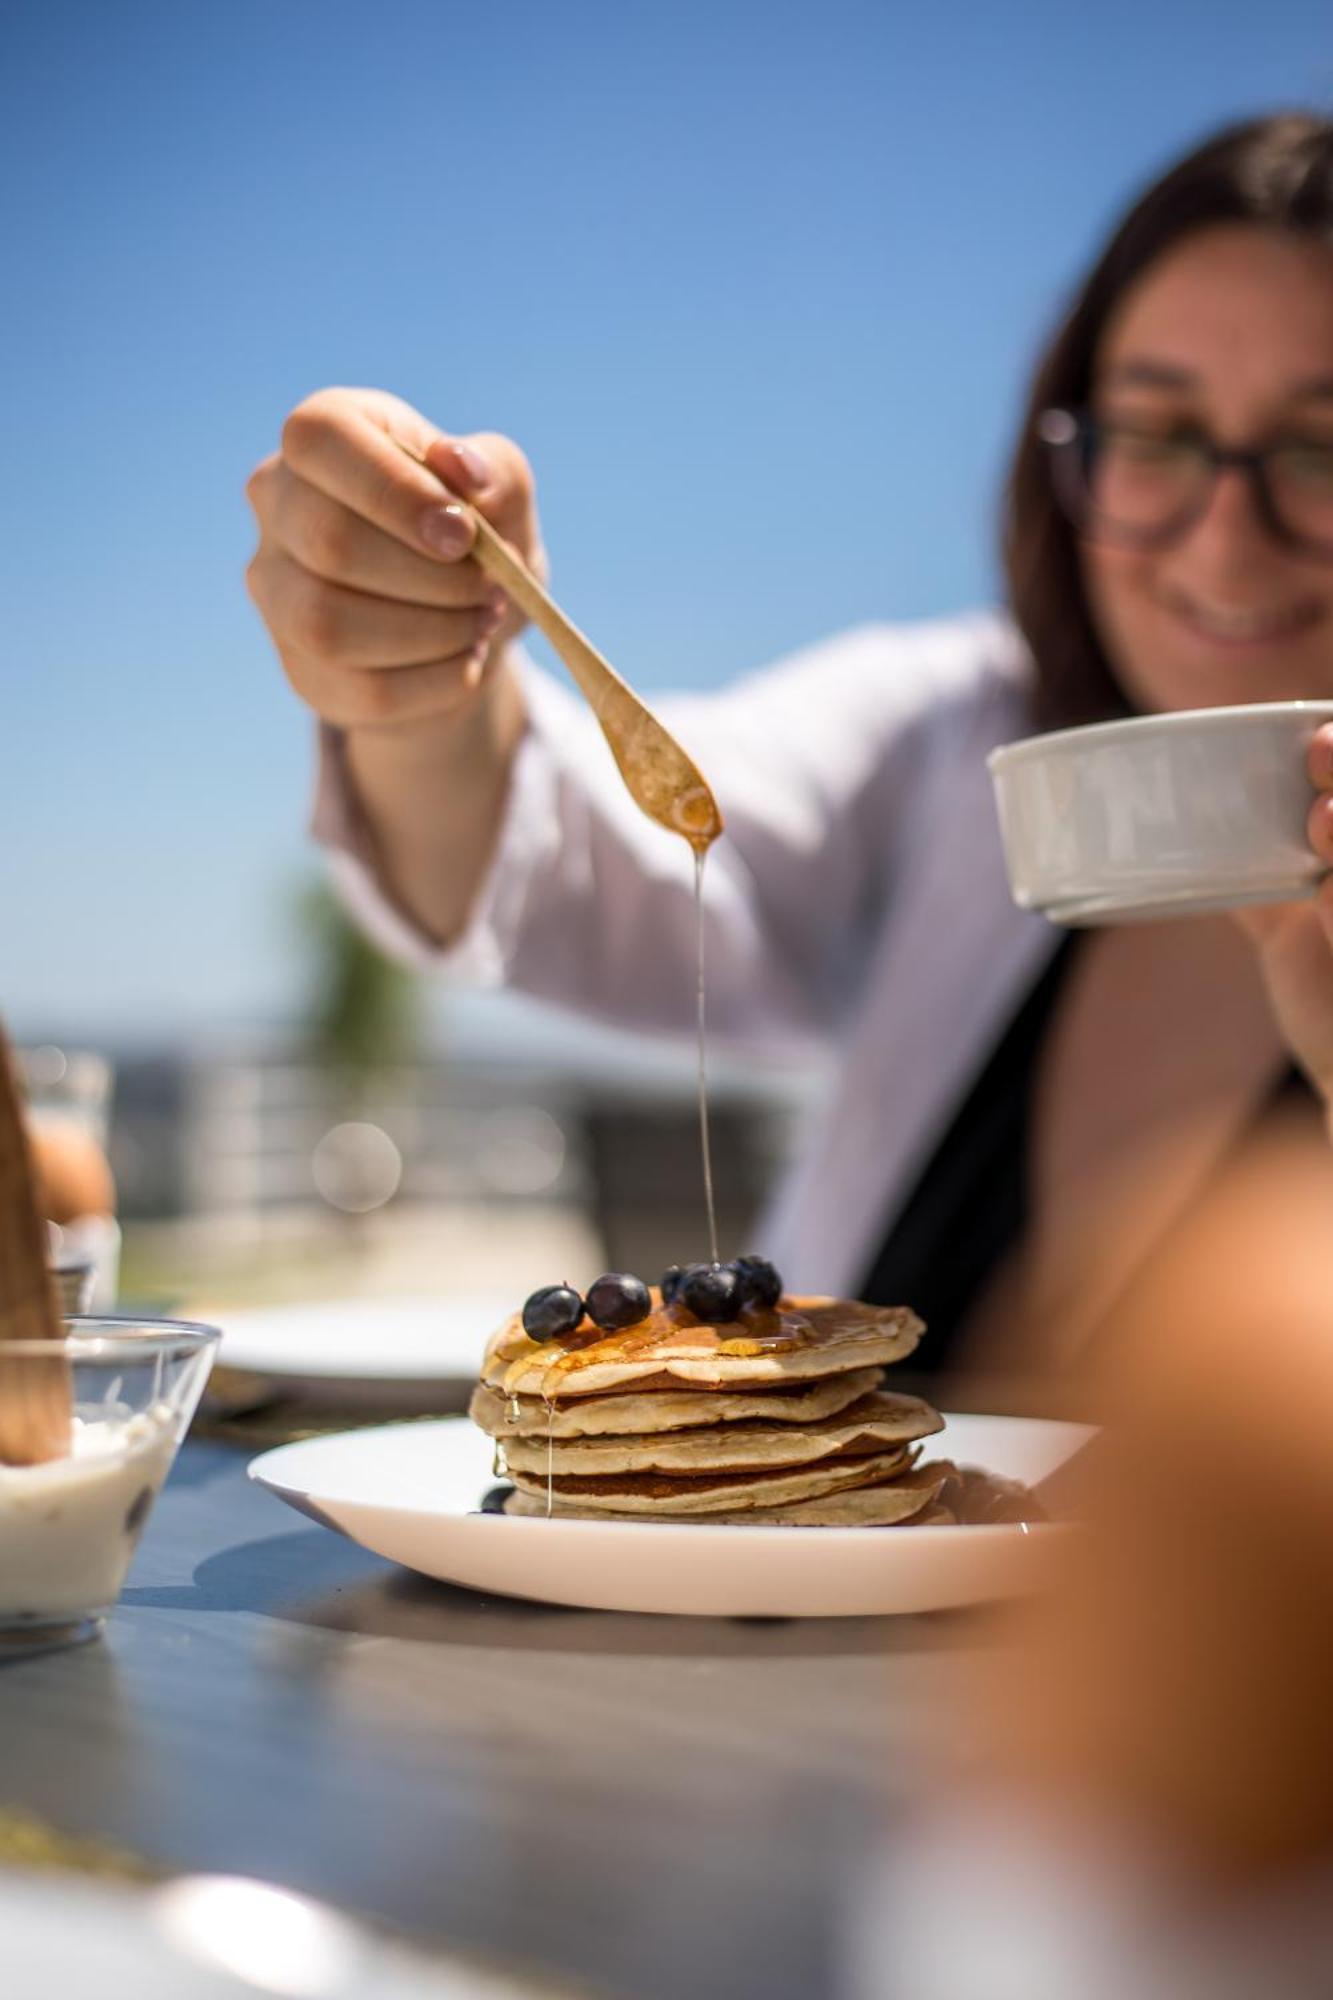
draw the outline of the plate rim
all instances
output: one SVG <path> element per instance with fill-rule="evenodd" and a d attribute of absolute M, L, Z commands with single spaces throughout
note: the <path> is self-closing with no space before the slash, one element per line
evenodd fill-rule
<path fill-rule="evenodd" d="M 443 1521 L 469 1524 L 468 1532 L 477 1533 L 476 1523 L 495 1524 L 479 1532 L 551 1531 L 598 1531 L 619 1536 L 647 1526 L 706 1535 L 709 1547 L 718 1547 L 730 1528 L 750 1545 L 757 1538 L 785 1537 L 801 1523 L 741 1523 L 711 1524 L 703 1520 L 657 1520 L 646 1518 L 517 1517 L 386 1501 L 328 1499 L 326 1504 L 409 1518 L 429 1517 Z M 464 1413 L 360 1427 L 274 1445 L 247 1461 L 246 1477 L 285 1502 L 295 1495 L 318 1506 L 327 1498 L 304 1486 L 279 1482 L 262 1469 L 285 1455 L 312 1453 L 327 1445 L 399 1432 L 462 1427 L 484 1436 Z M 931 1532 L 952 1541 L 959 1536 L 1044 1538 L 1069 1526 L 1060 1522 L 941 1524 Z M 1033 1425 L 1077 1433 L 1084 1444 L 1096 1434 L 1096 1426 L 1070 1420 L 1008 1414 L 942 1411 L 946 1436 L 949 1424 L 972 1418 L 990 1423 Z M 821 1547 L 866 1540 L 865 1525 L 811 1528 Z"/>

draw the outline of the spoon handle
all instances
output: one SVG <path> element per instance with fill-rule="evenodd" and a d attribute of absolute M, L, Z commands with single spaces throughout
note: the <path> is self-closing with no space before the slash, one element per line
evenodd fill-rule
<path fill-rule="evenodd" d="M 48 1264 L 46 1230 L 37 1203 L 35 1172 L 8 1039 L 0 1026 L 0 1464 L 34 1464 L 61 1456 L 69 1449 L 71 1394 L 63 1340 L 63 1325 Z M 14 1342 L 49 1344 L 50 1355 L 7 1351 Z"/>
<path fill-rule="evenodd" d="M 477 532 L 473 555 L 481 568 L 497 583 L 552 644 L 598 717 L 612 692 L 632 694 L 624 681 L 552 599 L 506 541 L 476 509 L 469 509 Z"/>
<path fill-rule="evenodd" d="M 541 631 L 563 661 L 598 720 L 630 794 L 649 817 L 686 839 L 698 854 L 723 832 L 724 820 L 711 790 L 694 761 L 640 698 L 555 603 L 515 551 L 475 507 L 467 507 L 476 535 L 471 556 Z M 426 465 L 424 456 L 395 434 L 393 441 L 418 464 Z"/>
<path fill-rule="evenodd" d="M 466 508 L 477 535 L 472 553 L 479 565 L 505 592 L 552 644 L 596 714 L 611 688 L 630 692 L 624 682 L 541 586 L 526 564 L 475 507 Z M 424 455 L 395 433 L 393 441 L 416 463 L 429 468 Z"/>

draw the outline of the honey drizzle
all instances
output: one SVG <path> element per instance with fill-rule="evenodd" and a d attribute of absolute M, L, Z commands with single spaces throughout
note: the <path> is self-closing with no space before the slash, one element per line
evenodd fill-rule
<path fill-rule="evenodd" d="M 707 1094 L 705 979 L 705 932 L 703 898 L 703 877 L 707 848 L 697 844 L 694 848 L 694 883 L 697 942 L 697 1024 L 698 1046 L 697 1075 L 700 1137 L 711 1263 L 718 1264 L 719 1258 Z"/>
<path fill-rule="evenodd" d="M 510 1403 L 511 1414 L 522 1409 L 521 1396 L 533 1396 L 557 1416 L 567 1395 L 580 1395 L 579 1375 L 585 1370 L 646 1357 L 666 1347 L 675 1361 L 706 1360 L 714 1352 L 733 1357 L 762 1356 L 819 1346 L 834 1354 L 894 1331 L 898 1316 L 873 1307 L 815 1297 L 792 1297 L 773 1310 L 746 1307 L 738 1321 L 715 1324 L 698 1323 L 684 1308 L 655 1305 L 644 1320 L 614 1333 L 605 1333 L 586 1322 L 564 1341 L 533 1343 L 517 1327 L 495 1383 Z"/>

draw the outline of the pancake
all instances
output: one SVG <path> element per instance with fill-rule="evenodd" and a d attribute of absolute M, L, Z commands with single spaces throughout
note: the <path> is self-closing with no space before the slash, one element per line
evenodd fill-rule
<path fill-rule="evenodd" d="M 871 1455 L 911 1442 L 941 1429 L 944 1422 L 928 1404 L 914 1397 L 881 1391 L 868 1393 L 832 1418 L 782 1425 L 753 1420 L 657 1434 L 634 1434 L 556 1441 L 539 1435 L 503 1439 L 504 1458 L 511 1473 L 594 1475 L 654 1471 L 691 1476 L 757 1468 L 796 1467 Z"/>
<path fill-rule="evenodd" d="M 682 1518 L 715 1513 L 749 1514 L 750 1509 L 779 1507 L 883 1481 L 909 1468 L 914 1454 L 906 1447 L 811 1467 L 700 1473 L 687 1477 L 655 1472 L 627 1472 L 584 1476 L 539 1474 L 510 1466 L 510 1475 L 517 1489 L 545 1501 L 571 1503 L 594 1513 L 613 1515 L 669 1515 Z"/>
<path fill-rule="evenodd" d="M 911 1310 L 823 1298 L 783 1298 L 775 1310 L 747 1310 L 741 1320 L 706 1325 L 680 1306 L 664 1307 L 655 1291 L 652 1310 L 644 1320 L 620 1332 L 605 1334 L 589 1323 L 555 1341 L 536 1342 L 524 1332 L 520 1315 L 515 1314 L 491 1339 L 481 1368 L 482 1381 L 505 1397 L 531 1396 L 564 1404 L 568 1398 L 617 1391 L 734 1390 L 816 1380 L 898 1361 L 913 1350 L 925 1328 Z"/>
<path fill-rule="evenodd" d="M 936 1480 L 923 1480 L 916 1474 L 783 1505 L 753 1507 L 741 1512 L 717 1511 L 693 1517 L 692 1525 L 710 1526 L 743 1525 L 784 1525 L 818 1527 L 864 1527 L 942 1523 L 953 1518 L 935 1504 L 935 1495 L 943 1484 L 943 1474 Z M 534 1518 L 546 1516 L 546 1497 L 517 1489 L 505 1500 L 503 1512 L 512 1516 Z M 605 1510 L 592 1508 L 553 1494 L 551 1518 L 612 1519 Z M 636 1526 L 643 1521 L 680 1524 L 680 1516 L 665 1514 L 636 1518 Z"/>
<path fill-rule="evenodd" d="M 805 1385 L 733 1392 L 717 1390 L 695 1392 L 681 1389 L 581 1397 L 566 1404 L 546 1404 L 534 1397 L 506 1398 L 484 1383 L 475 1390 L 468 1410 L 474 1424 L 502 1442 L 517 1437 L 569 1439 L 593 1436 L 634 1436 L 758 1419 L 777 1423 L 804 1422 L 835 1416 L 878 1385 L 880 1370 L 872 1368 L 853 1370 Z"/>
<path fill-rule="evenodd" d="M 518 1516 L 825 1526 L 887 1526 L 947 1507 L 947 1468 L 916 1475 L 917 1441 L 944 1427 L 940 1415 L 921 1399 L 880 1389 L 881 1369 L 911 1353 L 925 1329 L 911 1311 L 826 1298 L 782 1297 L 775 1309 L 747 1306 L 734 1321 L 707 1324 L 681 1304 L 665 1307 L 656 1291 L 647 1317 L 620 1331 L 606 1334 L 585 1317 L 576 1329 L 543 1342 L 531 1339 L 516 1314 L 491 1338 L 470 1407 L 474 1421 L 497 1440 L 516 1490 L 502 1500 L 502 1511 Z"/>

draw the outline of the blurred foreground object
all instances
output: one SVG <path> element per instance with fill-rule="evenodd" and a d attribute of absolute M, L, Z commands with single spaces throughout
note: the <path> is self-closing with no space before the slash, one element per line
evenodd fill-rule
<path fill-rule="evenodd" d="M 981 1734 L 981 1768 L 966 1785 L 952 1784 L 891 1857 L 887 1899 L 873 1918 L 861 1986 L 924 2000 L 1123 1996 L 1144 2000 L 1301 2000 L 1333 1991 L 1333 1217 L 1327 1148 L 1295 1125 L 1275 1133 L 1224 1177 L 1124 1292 L 1103 1328 L 1089 1394 L 1107 1429 L 1085 1458 L 1075 1502 L 1082 1522 L 1065 1546 L 1055 1589 L 1004 1627 L 1010 1644 L 975 1689 L 966 1727 Z"/>
<path fill-rule="evenodd" d="M 106 1153 L 114 1072 L 107 1058 L 92 1050 L 66 1050 L 51 1043 L 22 1049 L 16 1052 L 17 1071 L 24 1096 L 41 1213 L 53 1227 L 53 1263 L 58 1271 L 91 1271 L 91 1281 L 81 1286 L 85 1304 L 102 1312 L 115 1307 L 120 1246 L 115 1183 Z M 71 1298 L 77 1281 L 70 1280 Z"/>
<path fill-rule="evenodd" d="M 1143 1822 L 1205 1877 L 1243 1881 L 1333 1855 L 1333 1201 L 1327 1149 L 1293 1126 L 1252 1151 L 1214 1190 L 1124 1294 L 1103 1330 L 1093 1399 L 1108 1429 L 1084 1479 L 1085 1537 L 1058 1596 L 1033 1619 L 1032 1655 L 999 1732 L 1016 1774 Z"/>
<path fill-rule="evenodd" d="M 6 1936 L 5 2000 L 37 2000 L 97 1993 L 100 2000 L 246 2000 L 246 1996 L 280 1995 L 295 2000 L 541 2000 L 547 1989 L 462 1960 L 420 1955 L 372 1933 L 324 1904 L 263 1881 L 224 1876 L 183 1876 L 159 1886 L 133 1889 L 74 1876 L 0 1871 L 0 1913 Z"/>
<path fill-rule="evenodd" d="M 108 1160 L 95 1140 L 73 1123 L 32 1120 L 31 1139 L 38 1182 L 39 1201 L 46 1219 L 61 1227 L 87 1215 L 111 1216 L 115 1209 L 115 1189 Z"/>
<path fill-rule="evenodd" d="M 61 1308 L 50 1272 L 43 1223 L 38 1204 L 31 1145 L 9 1040 L 0 1023 L 0 1466 L 3 1470 L 0 1501 L 5 1500 L 13 1468 L 42 1467 L 71 1449 L 71 1406 L 68 1374 L 63 1361 Z M 0 1631 L 6 1623 L 3 1556 L 0 1552 Z"/>

